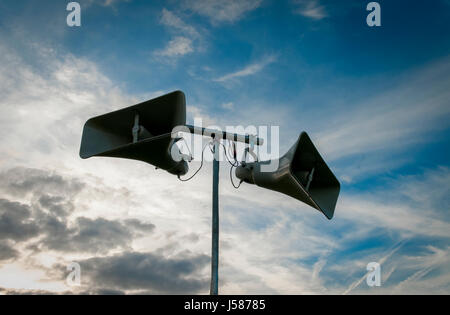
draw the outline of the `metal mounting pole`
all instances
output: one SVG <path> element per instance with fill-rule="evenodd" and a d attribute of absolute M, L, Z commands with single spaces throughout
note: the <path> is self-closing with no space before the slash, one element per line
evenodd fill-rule
<path fill-rule="evenodd" d="M 219 157 L 220 159 L 219 152 L 220 144 L 219 139 L 214 139 L 214 149 L 213 172 L 213 183 L 212 206 L 212 246 L 211 269 L 211 276 L 210 295 L 218 295 L 218 277 L 219 255 Z"/>
<path fill-rule="evenodd" d="M 246 143 L 252 145 L 263 145 L 263 139 L 248 134 L 244 135 L 199 127 L 188 125 L 180 126 L 180 129 L 175 132 L 187 132 L 183 129 L 187 128 L 189 132 L 195 134 L 213 138 L 214 141 L 213 178 L 212 209 L 212 241 L 211 264 L 211 274 L 210 295 L 218 295 L 218 281 L 219 253 L 219 181 L 220 149 L 220 141 L 225 139 L 233 141 Z"/>

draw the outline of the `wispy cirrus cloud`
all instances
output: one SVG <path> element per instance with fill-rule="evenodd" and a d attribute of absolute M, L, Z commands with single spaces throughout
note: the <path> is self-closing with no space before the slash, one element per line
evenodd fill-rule
<path fill-rule="evenodd" d="M 267 66 L 273 63 L 277 60 L 277 57 L 273 55 L 266 57 L 259 61 L 248 65 L 243 68 L 242 69 L 222 76 L 214 79 L 212 80 L 218 82 L 223 82 L 238 78 L 249 76 L 253 75 L 261 71 Z"/>
<path fill-rule="evenodd" d="M 443 267 L 447 269 L 449 268 L 450 256 L 450 247 L 438 248 L 429 244 L 424 250 L 429 254 L 425 256 L 414 254 L 406 258 L 409 264 L 412 272 L 409 277 L 400 282 L 393 288 L 393 292 L 400 294 L 403 291 L 408 290 L 408 287 L 415 287 L 416 293 L 422 286 L 429 286 L 428 282 L 426 278 L 429 273 L 434 272 Z M 443 279 L 433 279 L 438 285 L 449 281 L 449 277 L 444 275 Z"/>
<path fill-rule="evenodd" d="M 65 258 L 78 260 L 86 270 L 86 292 L 99 293 L 147 292 L 151 293 L 186 292 L 207 293 L 208 257 L 210 250 L 210 194 L 203 188 L 208 184 L 211 173 L 209 167 L 186 187 L 174 179 L 143 164 L 127 161 L 101 158 L 81 162 L 78 157 L 79 140 L 83 122 L 91 116 L 133 104 L 133 99 L 125 94 L 91 62 L 71 56 L 60 58 L 50 55 L 44 72 L 28 65 L 4 43 L 0 47 L 1 73 L 0 137 L 2 141 L 1 178 L 2 214 L 24 234 L 2 228 L 0 283 L 2 293 L 27 293 L 23 288 L 45 289 L 47 284 L 38 280 L 64 281 L 61 273 L 52 273 L 53 263 L 46 267 L 39 264 L 20 269 L 19 276 L 10 277 L 13 263 L 30 263 L 30 250 L 39 255 L 43 262 L 56 259 L 60 266 Z M 442 218 L 442 208 L 433 199 L 445 200 L 448 195 L 448 168 L 438 168 L 420 176 L 400 177 L 385 189 L 352 194 L 344 190 L 333 222 L 326 221 L 316 211 L 277 193 L 244 184 L 237 193 L 224 175 L 221 179 L 222 206 L 226 209 L 222 218 L 221 292 L 231 294 L 244 293 L 341 293 L 364 275 L 366 263 L 386 257 L 386 248 L 407 237 L 418 239 L 422 242 L 411 249 L 405 245 L 386 261 L 386 268 L 391 274 L 384 292 L 448 292 L 449 283 L 445 266 L 447 262 L 449 222 Z M 279 108 L 264 112 L 260 105 L 248 111 L 253 115 L 249 121 L 272 121 Z M 350 152 L 365 150 L 367 143 L 373 140 L 369 131 L 353 135 L 357 142 Z M 249 65 L 227 80 L 243 78 L 262 71 L 265 66 L 253 67 Z M 32 268 L 48 271 L 47 277 L 39 275 L 31 287 L 26 271 Z M 333 121 L 324 115 L 324 120 L 317 129 L 329 124 L 328 132 L 333 132 Z M 366 292 L 367 288 L 361 284 L 350 292 Z M 57 238 L 67 244 L 67 251 L 56 244 Z M 409 122 L 423 121 L 420 115 L 414 115 Z M 37 168 L 10 168 L 17 165 L 33 165 Z M 356 116 L 366 119 L 374 116 L 366 113 Z M 406 284 L 393 291 L 394 286 L 406 280 Z M 138 237 L 144 229 L 149 233 L 147 237 Z M 385 235 L 387 243 L 375 243 Z M 89 249 L 89 236 L 96 243 Z M 335 141 L 345 143 L 346 138 L 341 136 Z M 304 118 L 314 121 L 315 113 Z M 442 106 L 433 106 L 429 109 L 434 112 Z M 149 174 L 153 176 L 149 194 Z M 446 90 L 441 86 L 429 92 Z M 131 216 L 139 221 L 122 220 Z M 340 144 L 330 140 L 327 146 Z M 421 244 L 433 244 L 433 250 Z M 187 242 L 192 253 L 186 254 Z M 403 98 L 403 93 L 389 99 Z M 169 278 L 174 271 L 176 282 Z M 367 249 L 366 243 L 377 245 Z M 127 189 L 122 188 L 125 177 Z M 143 267 L 132 270 L 136 264 Z M 50 220 L 54 216 L 60 223 Z"/>
<path fill-rule="evenodd" d="M 366 278 L 370 271 L 369 271 L 362 277 L 351 284 L 342 294 L 345 295 L 349 294 L 349 293 L 360 285 Z M 403 243 L 398 244 L 400 245 L 394 247 L 394 249 L 393 249 L 383 257 L 376 262 L 382 265 L 394 254 L 402 247 Z"/>
<path fill-rule="evenodd" d="M 175 35 L 167 44 L 165 48 L 154 52 L 154 55 L 158 56 L 167 57 L 172 61 L 178 58 L 191 53 L 199 49 L 200 44 L 202 40 L 202 37 L 199 31 L 194 27 L 184 21 L 172 11 L 163 8 L 160 19 L 160 23 L 168 28 Z"/>
<path fill-rule="evenodd" d="M 110 7 L 114 9 L 115 11 L 115 6 L 120 3 L 123 2 L 130 2 L 133 0 L 82 0 L 81 2 L 80 0 L 80 5 L 84 8 L 88 7 L 92 5 L 100 5 L 104 7 Z"/>
<path fill-rule="evenodd" d="M 303 16 L 309 18 L 316 20 L 320 20 L 328 16 L 324 6 L 320 4 L 320 0 L 295 0 L 294 2 L 297 6 L 297 7 L 294 12 Z"/>
<path fill-rule="evenodd" d="M 163 7 L 160 23 L 175 30 L 187 35 L 190 35 L 191 37 L 196 38 L 200 37 L 200 35 L 196 28 L 183 21 L 182 19 L 171 11 L 170 11 Z"/>
<path fill-rule="evenodd" d="M 329 161 L 338 161 L 343 175 L 347 176 L 349 182 L 363 174 L 367 176 L 408 162 L 408 156 L 404 155 L 400 158 L 393 158 L 394 155 L 403 152 L 409 148 L 426 143 L 433 140 L 432 135 L 449 129 L 450 108 L 448 102 L 450 92 L 447 87 L 450 83 L 450 58 L 444 59 L 406 73 L 388 88 L 370 97 L 360 99 L 349 104 L 345 113 L 333 105 L 323 109 L 314 115 L 326 115 L 333 118 L 323 124 L 319 120 L 312 123 L 304 122 L 310 130 L 315 130 L 318 145 Z M 358 161 L 359 165 L 355 167 L 355 157 Z"/>
<path fill-rule="evenodd" d="M 116 4 L 114 3 L 123 2 L 129 2 L 133 0 L 105 0 L 104 3 L 105 6 L 110 6 Z"/>
<path fill-rule="evenodd" d="M 192 11 L 200 15 L 208 17 L 213 24 L 221 23 L 226 22 L 234 22 L 240 20 L 246 13 L 256 9 L 262 4 L 262 0 L 230 0 L 226 1 L 204 0 L 184 0 L 183 7 L 188 10 Z"/>
<path fill-rule="evenodd" d="M 180 36 L 179 36 L 169 41 L 169 42 L 166 47 L 162 50 L 159 50 L 154 53 L 159 56 L 173 57 L 177 57 L 185 55 L 193 52 L 194 50 L 192 43 L 192 40 L 188 38 Z"/>

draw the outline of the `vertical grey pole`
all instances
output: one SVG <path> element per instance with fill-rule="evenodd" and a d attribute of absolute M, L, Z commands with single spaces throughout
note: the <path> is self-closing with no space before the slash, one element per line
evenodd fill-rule
<path fill-rule="evenodd" d="M 214 143 L 214 149 L 213 172 L 213 187 L 212 210 L 212 246 L 211 269 L 211 278 L 210 295 L 218 295 L 218 276 L 219 254 L 219 188 L 219 140 L 217 139 Z"/>

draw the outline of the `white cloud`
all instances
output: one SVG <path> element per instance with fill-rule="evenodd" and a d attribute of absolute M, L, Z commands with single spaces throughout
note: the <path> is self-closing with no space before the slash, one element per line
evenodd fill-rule
<path fill-rule="evenodd" d="M 227 110 L 231 110 L 234 109 L 234 103 L 232 102 L 226 102 L 228 103 L 224 103 L 220 106 L 223 108 Z"/>
<path fill-rule="evenodd" d="M 440 207 L 442 202 L 450 192 L 450 187 L 439 185 L 440 180 L 436 181 L 435 175 L 450 182 L 450 171 L 444 167 L 439 169 L 426 172 L 424 176 L 414 176 L 414 178 L 401 178 L 391 184 L 384 189 L 375 193 L 361 193 L 357 195 L 344 196 L 340 199 L 338 213 L 340 218 L 344 218 L 350 220 L 363 224 L 380 228 L 392 229 L 404 235 L 417 235 L 429 237 L 450 237 L 450 224 L 443 218 Z M 412 195 L 418 192 L 412 183 L 417 183 L 420 178 L 422 181 L 419 186 L 421 188 L 419 200 Z M 444 196 L 433 204 L 428 201 L 435 195 Z M 383 202 L 384 199 L 389 199 L 388 203 Z"/>
<path fill-rule="evenodd" d="M 115 5 L 122 2 L 130 2 L 133 0 L 88 0 L 84 3 L 82 3 L 83 8 L 90 7 L 88 6 L 95 5 L 100 5 L 106 7 L 111 7 L 114 9 L 115 9 Z"/>
<path fill-rule="evenodd" d="M 294 2 L 300 6 L 295 11 L 295 14 L 296 13 L 309 18 L 317 20 L 320 20 L 328 16 L 327 15 L 327 14 L 324 6 L 320 5 L 320 4 L 319 0 L 297 0 Z"/>
<path fill-rule="evenodd" d="M 181 32 L 184 34 L 189 35 L 193 38 L 199 38 L 200 36 L 199 32 L 192 26 L 186 23 L 172 12 L 164 8 L 163 8 L 162 12 L 161 21 L 162 24 Z"/>
<path fill-rule="evenodd" d="M 426 248 L 429 253 L 430 254 L 425 256 L 421 255 L 416 255 L 408 257 L 404 260 L 408 262 L 410 267 L 414 267 L 416 271 L 412 273 L 409 277 L 399 283 L 394 287 L 393 291 L 400 294 L 406 290 L 410 287 L 413 287 L 418 285 L 422 285 L 427 282 L 432 282 L 430 281 L 423 281 L 423 278 L 432 271 L 442 266 L 448 266 L 450 259 L 450 247 L 442 248 L 437 248 L 430 245 L 426 247 Z M 436 278 L 432 280 L 435 282 Z"/>
<path fill-rule="evenodd" d="M 450 90 L 446 87 L 450 86 L 450 60 L 448 58 L 417 70 L 404 73 L 380 93 L 346 103 L 345 109 L 341 106 L 332 103 L 327 106 L 312 108 L 305 117 L 325 117 L 325 119 L 305 119 L 302 123 L 305 128 L 310 131 L 320 151 L 328 162 L 333 163 L 339 162 L 340 167 L 339 172 L 344 178 L 346 182 L 356 182 L 362 175 L 367 176 L 399 167 L 401 165 L 412 162 L 413 157 L 402 152 L 417 145 L 423 145 L 435 141 L 434 135 L 449 128 L 450 114 L 450 108 L 447 103 L 450 98 Z M 293 120 L 291 124 L 297 123 Z"/>
<path fill-rule="evenodd" d="M 433 284 L 439 280 L 439 276 L 414 282 L 397 290 L 398 279 L 404 280 L 423 269 L 429 270 L 444 266 L 444 261 L 449 262 L 449 256 L 440 255 L 441 259 L 415 265 L 409 259 L 404 241 L 416 238 L 426 238 L 448 240 L 450 227 L 446 219 L 440 218 L 440 207 L 432 207 L 426 202 L 418 202 L 409 198 L 413 190 L 409 191 L 415 182 L 422 181 L 422 196 L 448 195 L 448 186 L 436 186 L 435 180 L 437 176 L 444 180 L 449 180 L 448 171 L 442 168 L 425 173 L 422 177 L 400 178 L 384 189 L 364 194 L 345 194 L 340 198 L 333 223 L 322 222 L 315 212 L 273 192 L 265 191 L 263 197 L 259 188 L 245 185 L 240 193 L 245 197 L 245 204 L 252 204 L 254 223 L 264 221 L 270 216 L 273 220 L 273 225 L 266 229 L 253 231 L 249 226 L 240 222 L 248 222 L 250 214 L 244 215 L 234 210 L 232 214 L 234 219 L 226 225 L 234 239 L 234 254 L 227 252 L 227 256 L 232 256 L 228 262 L 236 267 L 246 265 L 252 272 L 254 281 L 261 279 L 271 279 L 265 285 L 280 293 L 319 293 L 366 292 L 369 287 L 360 285 L 365 280 L 366 264 L 371 261 L 379 261 L 383 268 L 383 277 L 388 271 L 390 282 L 382 285 L 385 294 L 393 293 L 420 292 L 421 288 L 426 287 L 432 292 L 448 289 L 450 282 L 441 281 L 433 290 Z M 392 250 L 386 251 L 382 246 L 368 253 L 355 251 L 349 254 L 346 250 L 346 244 L 356 244 L 375 235 L 380 230 L 399 237 L 392 237 L 398 241 Z M 312 265 L 303 264 L 286 267 L 287 261 L 308 259 L 306 257 L 321 257 Z M 231 192 L 227 199 L 236 199 L 236 204 L 226 204 L 227 209 L 248 207 L 240 205 L 244 197 L 232 197 Z M 340 230 L 342 226 L 343 237 L 336 239 L 328 232 L 330 228 Z M 290 280 L 295 283 L 288 286 L 284 283 L 287 270 L 296 274 Z M 264 272 L 254 269 L 257 260 L 266 268 Z M 430 253 L 416 254 L 420 261 L 428 259 Z M 341 258 L 343 261 L 335 259 L 340 252 L 346 252 L 349 256 Z M 266 273 L 277 272 L 278 280 L 272 279 Z M 260 287 L 258 292 L 269 293 L 269 288 Z M 403 199 L 396 199 L 392 196 L 401 193 Z M 239 242 L 239 235 L 246 238 L 246 242 Z M 406 241 L 409 248 L 414 241 Z M 332 284 L 324 282 L 331 277 Z M 348 228 L 352 228 L 352 233 L 345 232 Z M 336 279 L 340 279 L 341 283 L 336 285 Z M 296 281 L 303 283 L 301 288 Z M 261 248 L 257 244 L 265 244 Z M 406 274 L 406 278 L 400 276 Z"/>
<path fill-rule="evenodd" d="M 130 0 L 105 0 L 104 3 L 105 6 L 110 6 L 114 4 L 122 1 L 127 2 L 132 1 Z"/>
<path fill-rule="evenodd" d="M 231 80 L 237 78 L 249 76 L 253 75 L 261 71 L 267 66 L 272 63 L 276 61 L 276 57 L 272 55 L 264 58 L 260 61 L 249 65 L 240 70 L 225 75 L 217 78 L 212 81 L 221 82 L 223 82 Z"/>
<path fill-rule="evenodd" d="M 186 23 L 178 16 L 173 13 L 173 12 L 163 8 L 161 16 L 160 23 L 168 27 L 170 31 L 177 35 L 170 40 L 165 49 L 161 50 L 155 52 L 155 55 L 170 57 L 172 62 L 174 59 L 195 51 L 202 51 L 203 47 L 202 44 L 203 40 L 202 36 L 195 27 Z"/>
<path fill-rule="evenodd" d="M 201 15 L 208 17 L 213 23 L 230 22 L 234 22 L 242 18 L 244 14 L 257 8 L 262 4 L 262 0 L 229 0 L 225 1 L 207 0 L 184 0 L 184 7 L 189 10 Z"/>
<path fill-rule="evenodd" d="M 82 215 L 90 218 L 103 217 L 109 218 L 138 217 L 157 223 L 160 234 L 153 239 L 147 240 L 136 240 L 136 244 L 129 244 L 138 250 L 154 250 L 172 244 L 175 255 L 179 236 L 183 238 L 184 233 L 208 233 L 209 225 L 203 218 L 209 199 L 198 186 L 194 194 L 191 189 L 199 184 L 192 183 L 184 190 L 190 196 L 182 201 L 184 194 L 179 194 L 177 198 L 170 197 L 180 184 L 175 178 L 142 163 L 111 159 L 106 160 L 101 158 L 85 161 L 80 159 L 78 154 L 83 124 L 88 118 L 126 106 L 138 103 L 138 99 L 128 95 L 102 74 L 94 63 L 82 58 L 77 58 L 69 54 L 58 54 L 52 50 L 33 50 L 44 54 L 35 54 L 34 59 L 45 66 L 38 69 L 32 66 L 6 44 L 0 40 L 0 139 L 2 143 L 0 165 L 2 171 L 17 166 L 23 166 L 51 170 L 70 176 L 79 176 L 92 188 L 84 190 L 74 202 L 77 216 Z M 148 186 L 148 175 L 155 176 L 157 172 L 159 183 L 154 191 L 150 202 L 142 200 L 148 192 L 147 187 L 139 193 L 140 187 Z M 62 257 L 50 252 L 44 252 L 37 258 L 40 262 L 54 256 L 57 261 L 68 259 L 74 254 Z M 0 269 L 0 286 L 16 288 L 19 282 L 12 286 L 4 273 L 9 267 Z M 192 251 L 207 252 L 208 242 L 199 241 L 197 245 L 190 247 Z M 172 240 L 166 238 L 166 234 L 177 230 L 183 233 Z M 186 222 L 192 214 L 195 218 L 188 229 L 182 227 L 182 221 Z M 105 195 L 101 188 L 104 184 L 112 188 L 114 193 Z M 194 210 L 188 214 L 177 206 L 181 204 Z M 40 283 L 27 284 L 21 288 L 38 288 Z M 131 198 L 128 189 L 122 190 L 126 186 L 138 194 Z M 145 174 L 147 184 L 143 185 L 138 178 Z M 39 265 L 30 266 L 28 257 L 26 268 L 32 269 Z M 45 193 L 52 194 L 53 190 L 42 188 Z M 144 97 L 151 98 L 157 96 L 150 93 Z M 18 201 L 28 202 L 23 195 Z M 65 287 L 64 283 L 58 282 L 60 287 Z M 181 225 L 168 223 L 171 221 L 177 222 Z"/>
<path fill-rule="evenodd" d="M 345 295 L 349 294 L 349 293 L 360 285 L 367 277 L 367 276 L 370 272 L 369 270 L 363 277 L 357 280 L 350 285 L 342 294 Z M 386 261 L 388 259 L 394 254 L 402 247 L 404 243 L 401 243 L 393 249 L 387 254 L 379 260 L 377 262 L 381 265 L 383 265 Z"/>
<path fill-rule="evenodd" d="M 33 68 L 5 43 L 0 42 L 0 110 L 1 170 L 19 165 L 39 168 L 52 169 L 84 179 L 91 188 L 82 192 L 74 202 L 77 215 L 114 219 L 132 216 L 156 225 L 155 235 L 134 241 L 130 246 L 135 250 L 157 251 L 162 249 L 174 257 L 187 248 L 193 253 L 210 254 L 210 191 L 204 188 L 210 186 L 211 168 L 207 167 L 188 185 L 178 182 L 173 176 L 138 162 L 114 159 L 98 158 L 83 161 L 78 158 L 79 144 L 83 123 L 92 116 L 137 103 L 137 99 L 122 91 L 89 60 L 55 52 L 43 49 L 46 69 Z M 344 264 L 332 256 L 345 252 L 348 243 L 363 240 L 379 229 L 403 238 L 420 237 L 448 239 L 450 228 L 431 199 L 442 199 L 448 194 L 449 169 L 439 168 L 417 177 L 401 177 L 387 189 L 361 194 L 348 194 L 345 190 L 338 204 L 335 220 L 329 222 L 313 209 L 280 194 L 245 184 L 237 192 L 230 186 L 227 166 L 222 164 L 221 189 L 221 292 L 226 294 L 249 293 L 340 293 L 361 276 L 353 270 L 365 271 L 365 265 L 372 257 L 347 258 Z M 448 273 L 429 280 L 425 268 L 444 266 L 449 257 L 438 252 L 449 250 L 434 244 L 434 250 L 412 257 L 405 257 L 398 252 L 388 260 L 398 266 L 390 277 L 391 282 L 401 272 L 408 272 L 397 284 L 416 274 L 404 285 L 398 288 L 398 292 L 448 290 Z M 285 119 L 280 109 L 264 111 L 255 106 L 246 113 L 254 120 Z M 6 274 L 12 267 L 0 269 L 0 286 L 11 279 Z M 14 287 L 46 288 L 35 281 Z M 385 257 L 385 249 L 373 250 L 371 255 Z M 105 194 L 100 187 L 106 186 L 116 193 Z M 43 253 L 43 260 L 55 257 L 55 253 Z M 253 68 L 233 77 L 251 75 Z M 198 108 L 189 106 L 190 114 L 198 114 Z M 202 270 L 202 277 L 208 277 L 209 270 Z M 51 285 L 60 291 L 61 283 Z M 394 194 L 401 195 L 403 200 L 395 199 Z M 187 235 L 192 241 L 186 246 Z M 325 280 L 332 278 L 332 285 Z M 358 145 L 366 146 L 361 140 Z"/>
<path fill-rule="evenodd" d="M 188 38 L 180 36 L 179 36 L 169 41 L 169 42 L 166 47 L 162 50 L 158 51 L 155 52 L 156 55 L 170 57 L 177 57 L 185 55 L 193 52 L 194 51 L 192 43 L 192 40 Z"/>

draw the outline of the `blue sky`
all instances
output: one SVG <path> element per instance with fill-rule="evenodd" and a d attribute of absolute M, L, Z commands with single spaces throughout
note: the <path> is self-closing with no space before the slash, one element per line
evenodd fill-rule
<path fill-rule="evenodd" d="M 99 271 L 96 262 L 141 259 L 141 255 L 175 264 L 181 258 L 186 265 L 195 260 L 202 268 L 192 270 L 192 275 L 179 274 L 183 279 L 196 275 L 200 282 L 186 282 L 185 292 L 207 293 L 208 271 L 204 261 L 209 251 L 209 168 L 192 184 L 182 186 L 168 175 L 156 173 L 145 165 L 110 160 L 80 161 L 77 155 L 82 125 L 87 118 L 178 89 L 186 92 L 189 122 L 197 116 L 214 125 L 280 125 L 281 153 L 287 150 L 303 129 L 308 132 L 343 186 L 335 217 L 330 223 L 311 209 L 281 195 L 247 186 L 237 192 L 230 189 L 225 164 L 222 176 L 223 293 L 449 293 L 450 279 L 449 178 L 450 53 L 450 1 L 380 1 L 382 27 L 367 27 L 367 1 L 288 0 L 194 1 L 80 0 L 82 27 L 66 26 L 66 1 L 2 1 L 0 6 L 1 116 L 1 171 L 9 180 L 0 181 L 5 214 L 17 203 L 30 210 L 30 221 L 45 208 L 43 195 L 61 199 L 74 210 L 60 219 L 75 245 L 68 254 L 42 237 L 49 228 L 36 221 L 36 236 L 23 240 L 0 234 L 0 286 L 7 290 L 66 290 L 60 274 L 50 272 L 70 259 L 84 262 L 90 278 L 83 290 L 166 293 L 149 273 L 147 285 L 133 283 L 125 287 Z M 97 238 L 101 245 L 108 225 L 123 228 L 123 238 L 109 250 L 86 251 L 80 242 L 84 230 L 99 225 Z M 21 183 L 57 176 L 70 183 L 81 181 L 83 188 L 60 190 L 51 185 L 17 194 L 13 179 Z M 384 284 L 379 288 L 368 288 L 364 279 L 366 264 L 372 261 L 382 261 Z M 17 284 L 6 276 L 13 271 L 34 281 Z M 155 227 L 147 235 L 124 216 Z M 147 173 L 158 188 L 150 195 L 145 190 L 149 183 Z M 35 276 L 24 273 L 31 265 L 29 256 L 37 267 Z M 180 211 L 179 204 L 194 208 L 192 212 Z M 193 240 L 187 249 L 182 243 L 185 238 Z M 184 226 L 182 220 L 190 220 L 191 227 Z M 37 243 L 40 251 L 29 251 Z"/>

